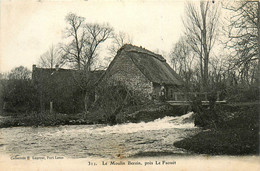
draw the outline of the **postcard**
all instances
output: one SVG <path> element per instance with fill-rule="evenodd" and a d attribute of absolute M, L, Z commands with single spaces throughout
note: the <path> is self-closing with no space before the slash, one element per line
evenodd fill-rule
<path fill-rule="evenodd" d="M 259 157 L 259 114 L 260 34 L 260 1 L 182 0 L 52 0 L 1 0 L 0 5 L 1 12 L 0 29 L 0 170 L 247 170 L 260 170 Z"/>

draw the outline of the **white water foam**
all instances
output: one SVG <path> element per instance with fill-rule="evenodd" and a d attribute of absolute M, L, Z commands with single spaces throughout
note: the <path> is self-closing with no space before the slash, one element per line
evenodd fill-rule
<path fill-rule="evenodd" d="M 90 134 L 97 134 L 101 135 L 108 134 L 120 134 L 133 133 L 143 131 L 161 130 L 177 128 L 175 129 L 188 129 L 195 128 L 194 123 L 193 117 L 194 113 L 190 112 L 186 114 L 185 115 L 173 117 L 174 116 L 167 116 L 163 118 L 157 119 L 153 121 L 145 123 L 146 122 L 135 123 L 131 123 L 119 124 L 111 126 L 103 125 L 85 125 L 81 127 L 83 128 L 71 129 L 67 130 L 66 128 L 64 129 L 52 132 L 49 133 L 50 136 L 61 136 L 65 134 L 85 133 Z"/>
<path fill-rule="evenodd" d="M 100 128 L 96 128 L 98 129 L 94 130 L 100 133 L 120 133 L 132 133 L 141 131 L 158 130 L 164 129 L 181 128 L 194 128 L 193 116 L 193 112 L 190 112 L 184 115 L 175 117 L 169 116 L 167 116 L 161 119 L 157 119 L 151 122 L 146 122 L 148 123 L 143 122 L 139 123 L 129 123 L 116 125 L 112 126 L 108 126 Z"/>

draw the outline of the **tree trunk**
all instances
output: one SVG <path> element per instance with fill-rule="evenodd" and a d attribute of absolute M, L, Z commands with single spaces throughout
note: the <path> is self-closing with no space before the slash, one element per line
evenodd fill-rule
<path fill-rule="evenodd" d="M 84 99 L 84 104 L 85 112 L 87 112 L 89 108 L 89 94 L 86 92 L 88 91 L 86 91 Z"/>
<path fill-rule="evenodd" d="M 202 40 L 203 52 L 200 53 L 204 53 L 204 68 L 203 79 L 203 83 L 204 91 L 207 91 L 208 74 L 208 67 L 209 59 L 209 55 L 207 47 L 207 26 L 206 28 L 207 22 L 206 24 L 207 18 L 207 9 L 204 9 L 204 4 L 202 4 L 201 9 L 202 20 L 202 24 L 203 30 L 200 32 L 202 32 L 202 36 L 201 38 Z"/>
<path fill-rule="evenodd" d="M 200 57 L 200 69 L 201 75 L 200 73 L 201 77 L 201 84 L 200 82 L 201 86 L 201 90 L 203 93 L 204 88 L 203 84 L 204 80 L 204 76 L 203 63 L 203 42 L 202 35 L 203 37 L 203 32 L 201 29 L 201 50 L 200 54 L 201 52 Z"/>
<path fill-rule="evenodd" d="M 79 53 L 77 58 L 79 59 L 77 59 L 78 65 L 77 63 L 78 67 L 78 69 L 79 71 L 81 67 L 80 64 L 80 58 Z"/>
<path fill-rule="evenodd" d="M 208 91 L 208 67 L 209 59 L 209 55 L 208 55 L 207 50 L 206 51 L 205 53 L 206 53 L 204 59 L 204 76 L 203 83 L 204 91 Z"/>
<path fill-rule="evenodd" d="M 257 79 L 259 90 L 260 93 L 260 78 L 259 80 L 260 74 L 260 2 L 258 2 L 257 15 L 257 27 L 258 35 L 257 39 L 258 49 L 258 75 L 257 77 L 258 81 Z"/>

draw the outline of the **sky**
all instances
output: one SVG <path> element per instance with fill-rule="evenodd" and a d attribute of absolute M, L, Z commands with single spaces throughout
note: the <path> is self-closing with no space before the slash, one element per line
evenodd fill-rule
<path fill-rule="evenodd" d="M 86 18 L 86 21 L 92 23 L 109 23 L 116 31 L 121 31 L 127 33 L 132 39 L 134 45 L 141 46 L 152 51 L 156 51 L 169 53 L 173 46 L 178 40 L 183 33 L 182 17 L 184 16 L 184 10 L 185 2 L 182 0 L 172 1 L 174 0 L 127 0 L 76 0 L 1 0 L 0 41 L 0 72 L 5 72 L 9 71 L 13 68 L 22 65 L 31 69 L 33 64 L 37 64 L 40 56 L 49 49 L 51 45 L 64 41 L 64 30 L 66 26 L 65 16 L 70 12 Z M 102 57 L 106 57 L 107 54 L 101 54 Z"/>

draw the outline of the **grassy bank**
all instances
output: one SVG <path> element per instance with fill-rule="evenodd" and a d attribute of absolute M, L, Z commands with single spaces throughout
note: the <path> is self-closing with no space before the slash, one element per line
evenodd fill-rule
<path fill-rule="evenodd" d="M 200 119 L 205 118 L 209 118 L 212 120 L 209 122 L 204 124 L 204 130 L 196 135 L 192 137 L 174 143 L 175 147 L 182 148 L 201 154 L 226 155 L 238 155 L 259 154 L 259 114 L 258 105 L 255 104 L 249 105 L 243 105 L 235 106 L 228 105 L 215 107 L 215 109 L 211 109 L 211 113 L 205 109 L 202 112 Z M 212 117 L 206 116 L 212 113 L 215 119 L 211 116 Z"/>
<path fill-rule="evenodd" d="M 86 119 L 86 115 L 84 113 L 74 114 L 59 114 L 61 113 L 51 114 L 47 112 L 43 114 L 35 113 L 27 113 L 29 114 L 22 113 L 14 113 L 16 114 L 11 113 L 7 113 L 3 116 L 1 117 L 0 122 L 0 128 L 12 127 L 23 126 L 48 126 L 67 125 L 73 125 L 86 124 L 90 124 L 90 122 Z"/>

